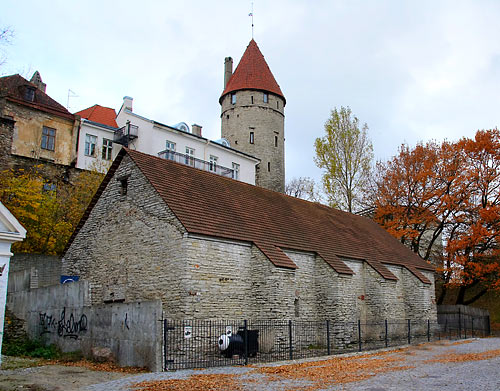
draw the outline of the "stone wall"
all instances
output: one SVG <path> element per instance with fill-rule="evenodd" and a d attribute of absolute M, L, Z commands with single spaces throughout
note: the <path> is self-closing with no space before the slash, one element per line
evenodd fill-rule
<path fill-rule="evenodd" d="M 244 90 L 236 92 L 236 104 L 231 104 L 231 94 L 227 94 L 222 100 L 221 123 L 221 135 L 230 141 L 232 147 L 261 159 L 256 175 L 256 185 L 284 193 L 285 174 L 284 157 L 284 100 L 279 96 L 269 93 L 268 103 L 263 103 L 263 91 Z M 250 132 L 254 132 L 254 144 L 250 143 Z M 277 139 L 277 146 L 275 146 L 275 135 Z"/>
<path fill-rule="evenodd" d="M 14 128 L 15 122 L 11 119 L 0 116 L 0 170 L 1 171 L 8 169 L 11 165 L 9 156 L 12 144 L 12 139 Z"/>
<path fill-rule="evenodd" d="M 128 156 L 125 156 L 120 166 L 97 202 L 83 227 L 67 251 L 63 259 L 63 274 L 79 276 L 90 283 L 93 303 L 124 301 L 128 302 L 159 299 L 163 301 L 166 311 L 172 313 L 182 312 L 183 302 L 186 298 L 187 292 L 184 276 L 183 238 L 185 230 Z M 127 194 L 122 196 L 122 182 L 120 178 L 127 181 Z"/>
<path fill-rule="evenodd" d="M 93 304 L 111 301 L 135 301 L 161 299 L 166 317 L 173 319 L 270 319 L 330 320 L 337 322 L 367 321 L 373 319 L 429 319 L 435 322 L 434 284 L 424 284 L 403 267 L 388 266 L 397 277 L 397 281 L 385 280 L 364 261 L 344 259 L 355 275 L 339 275 L 321 258 L 313 253 L 290 250 L 284 251 L 299 267 L 295 270 L 276 268 L 254 244 L 198 235 L 188 234 L 127 154 L 64 257 L 63 274 L 77 275 L 90 283 Z M 127 178 L 127 195 L 120 195 L 121 181 Z M 433 282 L 432 273 L 424 273 Z"/>
<path fill-rule="evenodd" d="M 18 253 L 11 257 L 9 273 L 8 292 L 11 292 L 54 285 L 60 284 L 61 268 L 61 262 L 60 257 L 41 254 L 36 254 Z"/>
<path fill-rule="evenodd" d="M 92 357 L 92 348 L 99 347 L 110 348 L 118 364 L 122 366 L 134 366 L 147 367 L 155 372 L 162 369 L 162 313 L 161 302 L 157 301 L 123 304 L 119 303 L 96 306 L 91 306 L 89 283 L 83 281 L 13 293 L 8 296 L 7 307 L 23 323 L 29 337 L 33 339 L 41 339 L 48 343 L 54 343 L 63 351 L 72 351 L 81 350 L 85 357 Z"/>
<path fill-rule="evenodd" d="M 68 119 L 17 104 L 4 99 L 0 106 L 4 117 L 12 118 L 15 122 L 13 132 L 11 148 L 9 152 L 14 155 L 38 159 L 44 159 L 56 164 L 69 165 L 76 160 L 76 144 L 79 122 L 74 120 Z M 55 142 L 55 151 L 46 150 L 41 148 L 42 128 L 45 126 L 56 129 Z"/>

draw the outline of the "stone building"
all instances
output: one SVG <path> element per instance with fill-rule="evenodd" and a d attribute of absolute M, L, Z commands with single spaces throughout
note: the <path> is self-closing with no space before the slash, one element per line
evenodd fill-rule
<path fill-rule="evenodd" d="M 333 319 L 340 321 L 379 319 L 436 319 L 433 268 L 400 243 L 370 219 L 340 211 L 177 163 L 124 148 L 118 155 L 68 244 L 63 257 L 63 274 L 77 276 L 89 282 L 93 303 L 130 302 L 161 299 L 165 315 L 170 318 L 306 319 L 311 320 Z"/>
<path fill-rule="evenodd" d="M 286 100 L 267 63 L 254 40 L 252 38 L 234 73 L 232 72 L 233 62 L 231 57 L 225 58 L 224 81 L 224 89 L 219 100 L 221 107 L 221 131 L 222 137 L 228 140 L 233 148 L 240 150 L 260 159 L 260 163 L 257 167 L 256 176 L 256 185 L 275 191 L 284 192 L 285 180 L 284 149 L 284 108 Z"/>
<path fill-rule="evenodd" d="M 3 152 L 9 154 L 9 159 L 3 161 L 3 165 L 0 169 L 12 168 L 18 165 L 33 165 L 33 159 L 39 162 L 50 163 L 61 166 L 67 166 L 74 165 L 76 158 L 76 144 L 79 122 L 73 114 L 46 94 L 46 85 L 42 81 L 39 73 L 35 72 L 30 82 L 17 74 L 0 78 L 0 115 L 4 126 L 1 127 Z M 8 126 L 7 121 L 11 121 L 12 126 Z"/>

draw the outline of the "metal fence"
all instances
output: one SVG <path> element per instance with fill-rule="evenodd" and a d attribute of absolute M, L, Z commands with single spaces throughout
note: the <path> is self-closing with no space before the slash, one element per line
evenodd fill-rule
<path fill-rule="evenodd" d="M 235 321 L 219 320 L 163 320 L 164 347 L 163 352 L 164 369 L 168 370 L 233 365 L 245 365 L 255 363 L 297 359 L 358 351 L 362 351 L 444 339 L 457 339 L 489 335 L 489 329 L 478 328 L 479 320 L 471 318 L 460 324 L 445 325 L 427 320 L 386 320 L 365 322 L 359 321 L 350 322 L 271 320 L 239 320 Z"/>

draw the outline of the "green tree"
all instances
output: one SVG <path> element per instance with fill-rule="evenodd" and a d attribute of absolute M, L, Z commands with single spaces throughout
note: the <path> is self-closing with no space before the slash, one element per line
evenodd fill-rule
<path fill-rule="evenodd" d="M 339 109 L 333 108 L 330 118 L 325 122 L 325 136 L 315 139 L 316 156 L 314 160 L 318 167 L 324 169 L 322 181 L 330 206 L 345 210 L 352 213 L 356 209 L 361 208 L 364 188 L 368 185 L 373 157 L 373 147 L 367 133 L 368 127 L 365 122 L 360 128 L 359 119 L 353 115 L 349 107 Z"/>

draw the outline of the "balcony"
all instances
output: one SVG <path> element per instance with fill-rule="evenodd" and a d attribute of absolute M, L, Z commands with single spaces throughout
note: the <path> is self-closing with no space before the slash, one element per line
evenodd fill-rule
<path fill-rule="evenodd" d="M 165 159 L 174 161 L 178 163 L 184 164 L 195 168 L 207 171 L 229 178 L 233 178 L 233 169 L 228 168 L 214 163 L 195 158 L 189 155 L 180 153 L 173 151 L 169 150 L 165 150 L 158 153 L 158 156 Z"/>
<path fill-rule="evenodd" d="M 127 124 L 119 129 L 115 130 L 113 142 L 119 144 L 123 145 L 127 148 L 130 142 L 138 137 L 138 126 L 127 123 Z"/>

